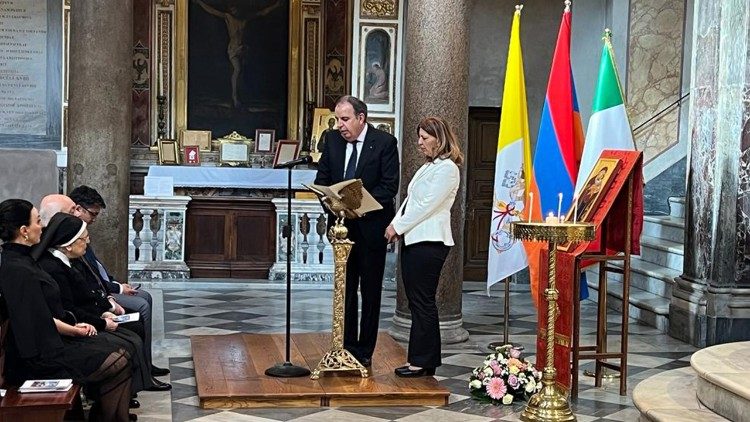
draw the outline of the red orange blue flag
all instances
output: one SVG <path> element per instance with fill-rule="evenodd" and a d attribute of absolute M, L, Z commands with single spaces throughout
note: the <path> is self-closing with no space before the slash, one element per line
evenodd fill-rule
<path fill-rule="evenodd" d="M 562 19 L 552 63 L 534 156 L 530 189 L 534 196 L 529 208 L 534 220 L 543 219 L 551 213 L 557 218 L 559 209 L 563 218 L 572 203 L 583 148 L 584 140 L 570 58 L 571 18 L 570 8 L 567 4 Z M 526 249 L 528 254 L 532 296 L 537 301 L 540 244 L 526 243 Z"/>

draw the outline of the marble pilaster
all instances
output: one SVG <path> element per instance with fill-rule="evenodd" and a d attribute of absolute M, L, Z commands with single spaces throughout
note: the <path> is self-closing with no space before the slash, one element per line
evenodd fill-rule
<path fill-rule="evenodd" d="M 460 142 L 464 145 L 467 133 L 469 41 L 468 20 L 471 2 L 467 0 L 456 0 L 449 2 L 441 0 L 410 0 L 407 14 L 405 80 L 403 137 L 401 141 L 402 149 L 401 189 L 402 199 L 406 194 L 406 188 L 414 173 L 425 161 L 416 146 L 415 128 L 423 117 L 434 115 L 444 117 L 454 130 Z M 454 343 L 464 341 L 469 337 L 462 325 L 463 240 L 465 175 L 462 171 L 462 182 L 453 207 L 451 225 L 455 243 L 443 268 L 437 295 L 442 343 Z M 398 339 L 407 339 L 411 323 L 408 302 L 399 278 L 397 296 L 397 307 L 391 334 Z"/>
<path fill-rule="evenodd" d="M 71 9 L 70 52 L 68 171 L 68 190 L 83 184 L 96 188 L 104 199 L 107 206 L 90 230 L 92 241 L 98 256 L 116 277 L 124 280 L 127 275 L 128 256 L 127 251 L 128 226 L 129 167 L 131 129 L 132 77 L 133 5 L 132 0 L 92 0 L 83 2 L 75 2 Z"/>
<path fill-rule="evenodd" d="M 750 338 L 750 262 L 746 242 L 749 221 L 748 190 L 750 143 L 750 37 L 750 4 L 743 0 L 723 1 L 695 0 L 695 12 L 690 110 L 690 157 L 688 172 L 684 274 L 676 280 L 670 307 L 670 335 L 703 346 Z"/>

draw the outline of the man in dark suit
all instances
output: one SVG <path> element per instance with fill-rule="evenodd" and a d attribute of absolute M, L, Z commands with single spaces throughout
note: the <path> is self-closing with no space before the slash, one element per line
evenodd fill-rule
<path fill-rule="evenodd" d="M 367 124 L 367 104 L 352 96 L 344 96 L 338 100 L 335 109 L 339 130 L 329 134 L 322 151 L 315 184 L 329 186 L 348 179 L 361 179 L 365 188 L 384 208 L 353 220 L 346 220 L 345 224 L 349 231 L 349 239 L 355 242 L 350 254 L 347 265 L 344 341 L 344 347 L 349 351 L 365 366 L 370 366 L 377 338 L 387 242 L 384 237 L 385 230 L 394 216 L 394 198 L 398 191 L 400 167 L 396 137 Z M 358 325 L 358 288 L 362 297 L 362 317 Z M 329 225 L 334 221 L 329 215 Z"/>

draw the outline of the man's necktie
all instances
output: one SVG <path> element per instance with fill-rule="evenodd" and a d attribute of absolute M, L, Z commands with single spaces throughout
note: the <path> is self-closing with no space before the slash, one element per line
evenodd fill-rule
<path fill-rule="evenodd" d="M 344 180 L 354 179 L 354 177 L 357 164 L 357 146 L 358 142 L 356 141 L 352 143 L 352 152 L 349 159 L 348 164 L 345 171 Z"/>

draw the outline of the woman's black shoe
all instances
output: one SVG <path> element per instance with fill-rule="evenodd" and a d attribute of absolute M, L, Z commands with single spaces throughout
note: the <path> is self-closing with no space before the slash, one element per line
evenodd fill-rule
<path fill-rule="evenodd" d="M 130 409 L 133 409 L 140 408 L 141 405 L 139 401 L 135 399 L 130 399 L 129 406 Z"/>
<path fill-rule="evenodd" d="M 128 416 L 129 421 L 137 421 L 138 419 L 137 415 L 135 414 L 130 413 Z"/>
<path fill-rule="evenodd" d="M 407 366 L 405 367 L 397 368 L 395 371 L 396 375 L 400 377 L 411 377 L 432 376 L 435 374 L 435 368 L 429 368 L 411 369 Z"/>
<path fill-rule="evenodd" d="M 404 365 L 406 366 L 402 366 L 395 369 L 394 371 L 397 375 L 405 370 L 408 370 L 409 366 L 410 365 Z"/>
<path fill-rule="evenodd" d="M 164 368 L 160 368 L 152 365 L 151 374 L 153 376 L 164 376 L 169 374 L 171 370 Z"/>

